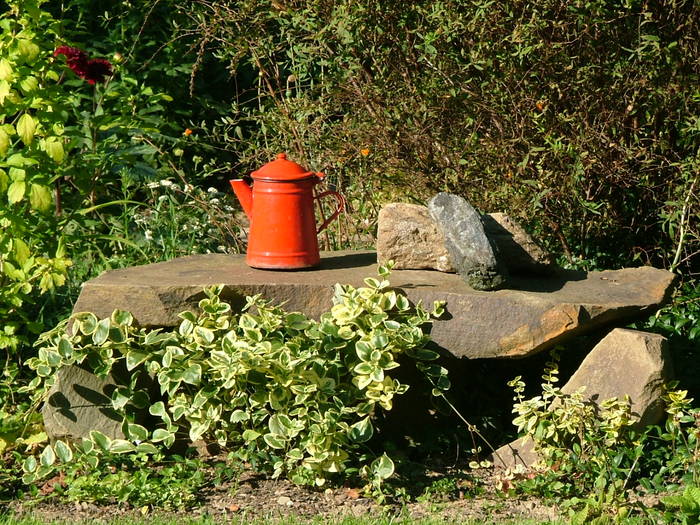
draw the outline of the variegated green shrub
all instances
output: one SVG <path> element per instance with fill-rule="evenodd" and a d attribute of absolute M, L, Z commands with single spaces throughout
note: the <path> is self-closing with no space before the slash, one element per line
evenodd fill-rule
<path fill-rule="evenodd" d="M 423 328 L 444 309 L 438 302 L 431 313 L 388 287 L 387 268 L 380 267 L 380 279 L 366 278 L 364 288 L 336 285 L 332 308 L 317 321 L 297 312 L 289 313 L 258 296 L 249 297 L 242 313 L 232 313 L 230 305 L 220 299 L 221 287 L 207 288 L 198 313 L 187 311 L 180 314 L 181 322 L 175 331 L 137 329 L 130 313 L 115 311 L 110 318 L 100 319 L 88 312 L 74 315 L 73 335 L 67 333 L 65 323 L 43 336 L 38 356 L 27 363 L 38 375 L 28 388 L 45 392 L 61 367 L 79 363 L 105 377 L 121 361 L 131 373 L 131 384 L 118 387 L 112 395 L 112 406 L 124 416 L 123 430 L 128 439 L 112 441 L 94 432 L 92 438 L 100 448 L 114 452 L 129 452 L 148 442 L 172 446 L 177 439 L 202 440 L 236 451 L 240 458 L 276 477 L 285 475 L 295 482 L 322 485 L 331 475 L 344 472 L 351 466 L 360 468 L 375 487 L 392 474 L 395 466 L 388 456 L 375 454 L 365 445 L 375 433 L 374 418 L 380 410 L 391 410 L 394 399 L 409 388 L 391 375 L 399 365 L 399 356 L 410 357 L 431 382 L 436 395 L 449 388 L 446 370 L 433 362 L 439 354 L 424 347 L 429 339 Z M 147 410 L 161 422 L 148 430 L 136 422 L 139 410 Z M 159 397 L 137 387 L 142 375 L 154 379 L 160 387 Z"/>

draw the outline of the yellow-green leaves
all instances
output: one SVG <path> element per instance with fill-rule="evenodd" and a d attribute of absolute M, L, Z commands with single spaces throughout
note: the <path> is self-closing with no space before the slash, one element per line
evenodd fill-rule
<path fill-rule="evenodd" d="M 16 129 L 23 142 L 28 145 L 32 143 L 36 130 L 37 124 L 33 117 L 27 113 L 23 113 L 19 118 L 16 125 Z"/>
<path fill-rule="evenodd" d="M 0 126 L 0 158 L 4 157 L 8 150 L 10 143 L 10 138 L 7 132 Z"/>
<path fill-rule="evenodd" d="M 39 211 L 46 211 L 50 209 L 52 202 L 52 195 L 48 187 L 44 185 L 32 183 L 30 186 L 30 193 L 29 195 L 31 207 Z"/>
<path fill-rule="evenodd" d="M 31 93 L 37 89 L 39 85 L 38 79 L 34 76 L 30 76 L 24 77 L 19 83 L 20 88 L 25 95 L 27 95 Z"/>
<path fill-rule="evenodd" d="M 20 39 L 17 44 L 17 48 L 20 56 L 25 63 L 30 64 L 35 61 L 38 56 L 40 52 L 40 47 L 30 40 L 24 39 Z"/>
<path fill-rule="evenodd" d="M 4 59 L 0 59 L 0 80 L 11 81 L 13 77 L 13 70 L 12 66 L 8 60 L 3 58 Z"/>
<path fill-rule="evenodd" d="M 59 137 L 48 137 L 43 143 L 43 147 L 48 156 L 58 164 L 62 163 L 65 157 L 65 154 L 62 142 Z"/>
<path fill-rule="evenodd" d="M 6 80 L 0 80 L 0 105 L 4 104 L 5 100 L 10 94 L 11 88 L 10 83 Z"/>
<path fill-rule="evenodd" d="M 20 202 L 24 197 L 26 189 L 26 184 L 24 180 L 15 180 L 9 186 L 7 195 L 8 197 L 8 203 L 13 204 Z"/>

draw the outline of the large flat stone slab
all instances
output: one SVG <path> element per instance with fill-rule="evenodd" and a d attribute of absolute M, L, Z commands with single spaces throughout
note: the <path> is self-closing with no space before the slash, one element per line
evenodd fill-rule
<path fill-rule="evenodd" d="M 473 290 L 458 275 L 426 270 L 395 270 L 390 277 L 391 286 L 403 290 L 409 299 L 431 306 L 434 299 L 447 301 L 447 316 L 434 323 L 431 335 L 435 342 L 456 356 L 471 358 L 524 357 L 544 350 L 570 336 L 648 314 L 664 302 L 674 280 L 673 273 L 649 267 L 588 273 L 563 271 L 548 277 L 512 277 L 508 289 L 487 292 Z M 108 316 L 115 308 L 130 311 L 142 326 L 173 326 L 178 324 L 177 314 L 186 309 L 195 309 L 198 301 L 203 298 L 202 287 L 215 284 L 227 285 L 223 296 L 235 307 L 244 305 L 244 296 L 258 293 L 276 302 L 286 302 L 285 309 L 301 311 L 314 318 L 330 308 L 334 283 L 361 285 L 365 277 L 376 276 L 376 252 L 323 252 L 320 269 L 288 272 L 258 270 L 247 267 L 243 255 L 210 254 L 185 257 L 161 263 L 110 271 L 85 283 L 73 311 L 91 311 L 102 317 Z"/>

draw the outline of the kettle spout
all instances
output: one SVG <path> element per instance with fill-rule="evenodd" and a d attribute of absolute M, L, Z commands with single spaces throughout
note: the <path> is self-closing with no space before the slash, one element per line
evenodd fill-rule
<path fill-rule="evenodd" d="M 253 205 L 252 200 L 252 189 L 250 184 L 244 179 L 235 179 L 229 181 L 244 211 L 250 220 L 252 217 L 252 209 Z"/>

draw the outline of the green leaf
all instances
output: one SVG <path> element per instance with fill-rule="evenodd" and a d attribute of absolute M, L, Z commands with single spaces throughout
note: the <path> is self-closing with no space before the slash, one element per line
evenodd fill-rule
<path fill-rule="evenodd" d="M 26 184 L 24 180 L 16 180 L 9 185 L 8 192 L 8 200 L 10 204 L 14 204 L 20 202 L 24 197 L 26 189 Z"/>
<path fill-rule="evenodd" d="M 154 454 L 158 453 L 158 448 L 152 444 L 147 442 L 145 443 L 141 443 L 136 446 L 136 453 Z"/>
<path fill-rule="evenodd" d="M 165 429 L 157 429 L 153 431 L 152 436 L 152 441 L 156 442 L 165 441 L 171 438 L 173 435 L 172 433 Z"/>
<path fill-rule="evenodd" d="M 3 58 L 4 59 L 0 59 L 0 80 L 5 80 L 9 81 L 12 80 L 13 72 L 12 66 L 9 61 Z"/>
<path fill-rule="evenodd" d="M 73 458 L 72 448 L 64 442 L 58 439 L 54 444 L 54 448 L 57 456 L 59 460 L 63 463 L 69 463 Z"/>
<path fill-rule="evenodd" d="M 182 380 L 187 383 L 193 385 L 197 385 L 201 382 L 202 368 L 200 364 L 196 364 L 191 366 L 184 371 L 182 375 Z"/>
<path fill-rule="evenodd" d="M 358 341 L 355 346 L 356 353 L 361 360 L 366 361 L 370 361 L 371 357 L 372 348 L 368 342 L 362 341 Z"/>
<path fill-rule="evenodd" d="M 46 211 L 50 209 L 52 204 L 52 197 L 51 192 L 47 186 L 33 183 L 30 186 L 30 195 L 29 195 L 31 207 L 39 211 Z"/>
<path fill-rule="evenodd" d="M 128 350 L 126 357 L 126 362 L 127 370 L 131 371 L 140 365 L 150 357 L 150 353 L 138 351 L 139 350 Z"/>
<path fill-rule="evenodd" d="M 431 350 L 423 348 L 413 348 L 406 351 L 406 353 L 408 356 L 418 360 L 428 361 L 429 360 L 434 360 L 439 358 L 439 354 Z"/>
<path fill-rule="evenodd" d="M 214 340 L 214 332 L 206 327 L 196 326 L 194 329 L 195 338 L 205 342 L 205 344 L 211 344 Z"/>
<path fill-rule="evenodd" d="M 285 446 L 285 441 L 282 437 L 277 434 L 268 433 L 263 436 L 263 438 L 267 445 L 274 449 L 283 449 Z"/>
<path fill-rule="evenodd" d="M 246 421 L 250 419 L 250 414 L 247 412 L 243 410 L 238 409 L 234 411 L 230 417 L 230 421 L 233 423 L 237 423 L 242 421 Z"/>
<path fill-rule="evenodd" d="M 33 456 L 28 456 L 23 462 L 22 467 L 23 471 L 27 473 L 32 473 L 36 471 L 38 464 L 36 458 Z"/>
<path fill-rule="evenodd" d="M 48 467 L 52 466 L 55 462 L 56 456 L 52 446 L 51 445 L 47 445 L 42 452 L 40 456 L 40 462 L 41 466 Z"/>
<path fill-rule="evenodd" d="M 25 63 L 30 64 L 39 56 L 40 52 L 39 46 L 32 41 L 27 39 L 19 39 L 17 42 L 18 50 L 20 55 L 25 62 Z"/>
<path fill-rule="evenodd" d="M 360 375 L 368 375 L 372 373 L 376 368 L 371 364 L 366 362 L 362 362 L 357 365 L 353 368 L 353 373 Z"/>
<path fill-rule="evenodd" d="M 95 430 L 89 432 L 90 439 L 96 446 L 104 452 L 108 452 L 111 444 L 111 439 L 102 433 L 102 432 Z"/>
<path fill-rule="evenodd" d="M 394 462 L 385 453 L 380 457 L 373 461 L 371 465 L 371 469 L 375 477 L 380 480 L 384 480 L 387 479 L 393 475 L 395 469 Z"/>
<path fill-rule="evenodd" d="M 118 310 L 118 309 L 113 311 L 111 315 L 111 319 L 114 324 L 125 326 L 131 326 L 134 320 L 133 316 L 130 312 L 126 311 Z"/>
<path fill-rule="evenodd" d="M 127 432 L 129 439 L 137 441 L 147 441 L 149 434 L 148 430 L 144 427 L 140 425 L 136 424 L 127 424 Z"/>
<path fill-rule="evenodd" d="M 115 439 L 110 443 L 109 448 L 109 452 L 116 454 L 121 454 L 126 453 L 133 452 L 136 448 L 134 444 L 126 440 L 122 439 Z"/>
<path fill-rule="evenodd" d="M 34 138 L 36 131 L 36 123 L 32 116 L 27 113 L 23 113 L 20 117 L 17 122 L 16 127 L 17 132 L 24 143 L 27 145 L 31 144 Z"/>
<path fill-rule="evenodd" d="M 85 335 L 89 335 L 93 334 L 96 328 L 98 321 L 97 317 L 92 313 L 88 312 L 86 313 L 81 313 L 76 315 L 76 319 L 79 323 L 80 331 Z"/>
<path fill-rule="evenodd" d="M 247 442 L 255 441 L 260 435 L 261 437 L 261 433 L 251 429 L 248 429 L 244 431 L 242 435 L 243 439 Z"/>
<path fill-rule="evenodd" d="M 268 426 L 271 433 L 283 436 L 289 436 L 293 429 L 293 425 L 289 417 L 284 414 L 275 414 L 271 416 L 268 422 Z"/>
<path fill-rule="evenodd" d="M 109 318 L 104 318 L 98 322 L 94 332 L 93 331 L 92 337 L 93 343 L 98 346 L 103 344 L 106 342 L 109 335 L 109 329 L 111 325 L 111 322 Z"/>
<path fill-rule="evenodd" d="M 6 154 L 10 144 L 10 139 L 8 133 L 4 129 L 0 128 L 0 157 L 4 157 Z"/>
<path fill-rule="evenodd" d="M 168 414 L 164 405 L 163 401 L 158 401 L 149 408 L 149 413 L 152 415 L 162 417 Z"/>
<path fill-rule="evenodd" d="M 56 137 L 50 137 L 46 139 L 44 146 L 46 152 L 48 156 L 58 164 L 62 163 L 65 157 L 65 153 L 62 142 Z"/>
<path fill-rule="evenodd" d="M 39 87 L 39 83 L 36 77 L 30 75 L 21 79 L 19 86 L 24 95 L 28 95 L 35 91 Z"/>
<path fill-rule="evenodd" d="M 349 435 L 350 439 L 356 442 L 361 443 L 366 442 L 372 438 L 373 434 L 373 426 L 368 415 L 360 421 L 352 425 L 349 430 Z"/>
<path fill-rule="evenodd" d="M 12 239 L 13 245 L 14 258 L 19 264 L 23 266 L 30 256 L 30 251 L 27 245 L 22 239 L 18 238 Z"/>
<path fill-rule="evenodd" d="M 194 422 L 191 426 L 189 432 L 189 437 L 192 442 L 194 442 L 200 439 L 210 427 L 210 421 L 203 421 L 201 422 Z"/>

